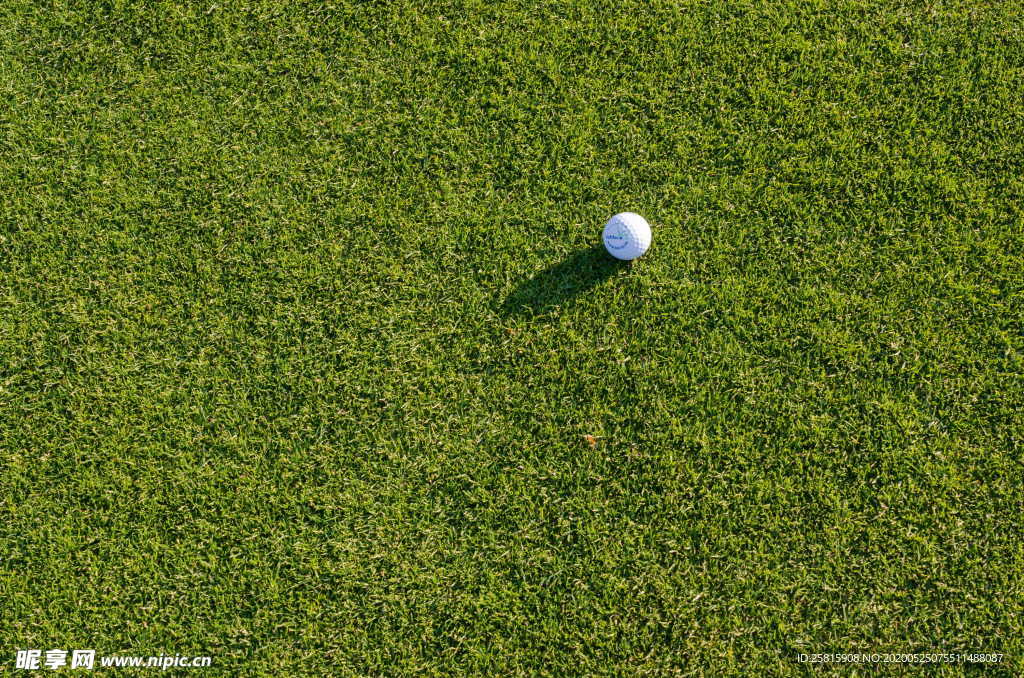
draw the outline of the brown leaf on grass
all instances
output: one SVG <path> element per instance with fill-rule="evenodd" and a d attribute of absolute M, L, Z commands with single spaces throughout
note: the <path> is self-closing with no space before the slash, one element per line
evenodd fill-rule
<path fill-rule="evenodd" d="M 598 440 L 595 436 L 589 434 L 584 434 L 582 437 L 589 445 L 592 449 L 596 449 Z"/>

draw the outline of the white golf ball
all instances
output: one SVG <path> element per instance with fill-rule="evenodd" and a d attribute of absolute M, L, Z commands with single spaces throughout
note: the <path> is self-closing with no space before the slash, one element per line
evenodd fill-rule
<path fill-rule="evenodd" d="M 642 216 L 631 212 L 625 212 L 614 215 L 606 224 L 603 233 L 603 241 L 608 252 L 614 257 L 621 260 L 631 260 L 642 256 L 650 246 L 652 238 L 650 225 Z"/>

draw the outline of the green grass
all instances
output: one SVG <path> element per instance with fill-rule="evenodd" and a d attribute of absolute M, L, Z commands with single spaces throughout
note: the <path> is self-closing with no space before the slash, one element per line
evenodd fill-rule
<path fill-rule="evenodd" d="M 799 652 L 1003 652 L 1002 666 L 883 667 L 885 673 L 1015 675 L 1024 670 L 1024 98 L 1024 12 L 1019 2 L 485 2 L 202 3 L 9 0 L 0 9 L 0 660 L 12 674 L 16 648 L 95 648 L 99 654 L 209 654 L 215 666 L 177 675 L 327 676 L 812 675 Z M 604 219 L 623 209 L 643 213 L 654 225 L 654 245 L 645 259 L 619 266 L 594 248 Z M 825 672 L 862 675 L 871 668 L 832 665 Z"/>

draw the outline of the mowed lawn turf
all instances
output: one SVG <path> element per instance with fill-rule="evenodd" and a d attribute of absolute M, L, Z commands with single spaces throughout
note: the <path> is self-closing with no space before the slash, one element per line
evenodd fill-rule
<path fill-rule="evenodd" d="M 739 676 L 866 672 L 870 667 L 803 665 L 797 655 L 827 652 L 998 652 L 1001 665 L 880 668 L 937 675 L 1015 675 L 1024 669 L 1024 97 L 1024 12 L 1019 2 L 732 1 L 211 3 L 7 0 L 0 8 L 0 651 L 12 673 L 17 648 L 96 649 L 98 655 L 212 655 L 214 666 L 178 675 L 229 676 Z M 644 214 L 655 230 L 651 252 L 631 265 L 614 262 L 599 246 L 603 221 L 626 209 Z"/>

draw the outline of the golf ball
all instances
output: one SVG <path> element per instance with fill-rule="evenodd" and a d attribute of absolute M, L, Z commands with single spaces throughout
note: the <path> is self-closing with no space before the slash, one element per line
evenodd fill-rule
<path fill-rule="evenodd" d="M 651 229 L 647 221 L 640 215 L 630 212 L 624 212 L 615 215 L 606 223 L 603 233 L 603 241 L 608 252 L 614 257 L 621 260 L 631 260 L 642 256 L 649 248 L 652 238 Z"/>

